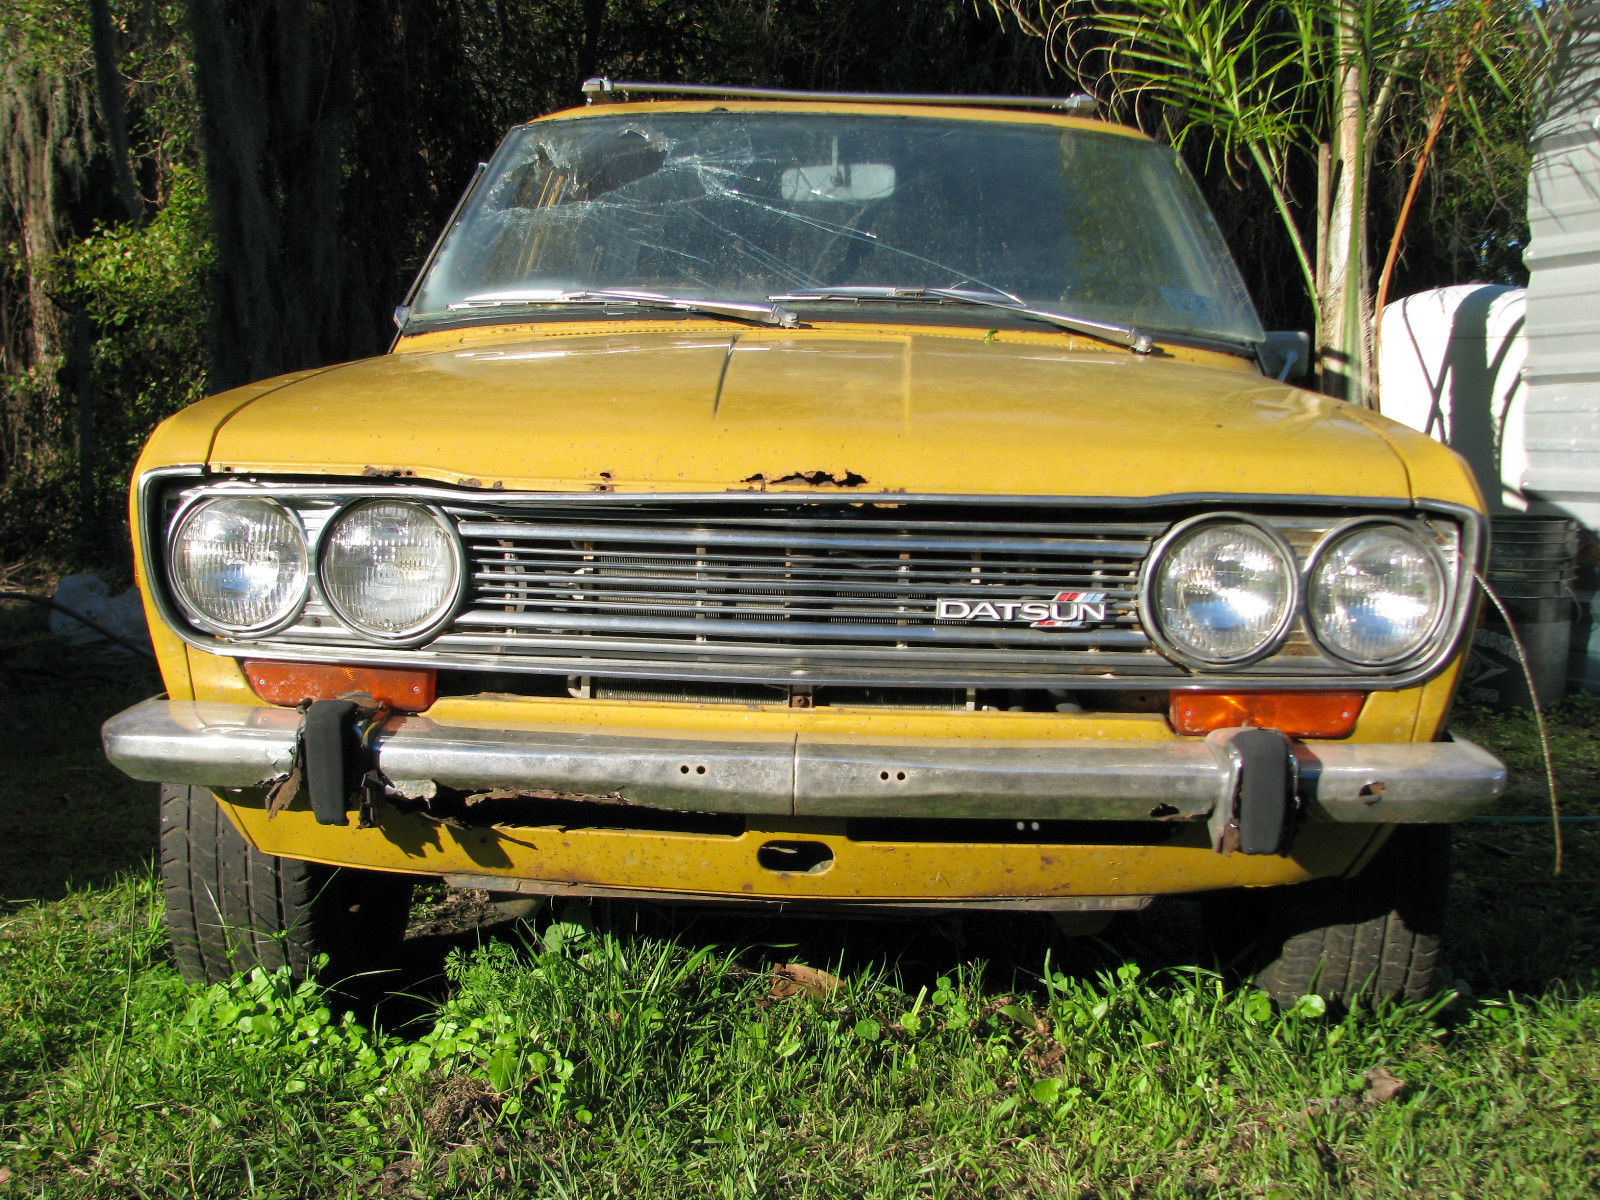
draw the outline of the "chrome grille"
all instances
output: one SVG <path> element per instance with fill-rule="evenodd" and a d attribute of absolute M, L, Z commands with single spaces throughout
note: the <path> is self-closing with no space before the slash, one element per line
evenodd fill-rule
<path fill-rule="evenodd" d="M 1077 671 L 1154 657 L 1135 610 L 1139 567 L 1163 523 L 1084 520 L 1081 514 L 1040 511 L 1001 512 L 905 502 L 878 504 L 763 498 L 743 501 L 543 504 L 535 512 L 451 505 L 472 567 L 471 604 L 435 646 L 504 654 L 576 653 L 593 659 L 595 672 L 615 673 L 609 663 L 625 655 L 747 678 L 787 682 L 858 681 L 958 684 L 1004 681 L 1051 663 Z M 1001 605 L 1051 601 L 1064 591 L 1103 595 L 1104 619 L 1085 629 L 1031 628 L 1027 622 L 969 624 L 938 618 L 940 598 Z"/>

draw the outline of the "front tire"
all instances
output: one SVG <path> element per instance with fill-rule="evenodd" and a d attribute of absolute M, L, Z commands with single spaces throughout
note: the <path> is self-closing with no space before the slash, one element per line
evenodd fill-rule
<path fill-rule="evenodd" d="M 1220 959 L 1267 991 L 1277 1003 L 1287 1007 L 1306 994 L 1317 994 L 1330 1004 L 1345 1007 L 1382 1001 L 1421 1000 L 1432 994 L 1438 985 L 1443 918 L 1449 879 L 1449 827 L 1418 825 L 1399 827 L 1359 875 L 1282 888 L 1234 891 L 1207 898 L 1202 904 L 1206 928 Z"/>
<path fill-rule="evenodd" d="M 206 788 L 163 786 L 161 800 L 161 867 L 167 926 L 180 972 L 192 983 L 218 982 L 258 967 L 271 971 L 286 966 L 297 981 L 314 977 L 337 984 L 394 967 L 408 916 L 412 884 L 407 876 L 328 866 L 264 854 L 245 842 Z M 316 958 L 327 955 L 326 969 L 317 971 Z"/>

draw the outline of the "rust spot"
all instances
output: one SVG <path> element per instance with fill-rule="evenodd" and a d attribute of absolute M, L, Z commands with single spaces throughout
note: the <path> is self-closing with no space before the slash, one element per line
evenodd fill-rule
<path fill-rule="evenodd" d="M 1161 803 L 1153 807 L 1148 814 L 1151 819 L 1158 820 L 1171 820 L 1179 816 L 1179 810 L 1171 804 Z"/>
<path fill-rule="evenodd" d="M 760 484 L 764 483 L 783 484 L 803 483 L 815 487 L 829 487 L 852 488 L 863 486 L 868 482 L 866 478 L 853 471 L 847 470 L 838 475 L 822 470 L 815 470 L 810 472 L 796 471 L 782 476 L 768 479 L 759 473 L 740 481 L 744 483 Z"/>
<path fill-rule="evenodd" d="M 614 486 L 612 473 L 608 471 L 602 471 L 598 473 L 598 482 L 592 485 L 594 489 L 599 492 L 610 492 L 614 490 Z"/>
<path fill-rule="evenodd" d="M 464 478 L 459 481 L 459 485 L 472 488 L 481 488 L 482 484 L 481 480 L 474 478 Z"/>
<path fill-rule="evenodd" d="M 408 468 L 383 468 L 369 465 L 363 467 L 361 473 L 363 477 L 372 478 L 399 478 L 414 477 L 417 472 Z"/>
<path fill-rule="evenodd" d="M 504 489 L 504 483 L 500 480 L 495 480 L 491 485 L 492 490 L 503 491 Z"/>
<path fill-rule="evenodd" d="M 1377 803 L 1382 798 L 1386 788 L 1385 781 L 1376 781 L 1363 785 L 1358 794 L 1360 798 L 1369 804 Z"/>
<path fill-rule="evenodd" d="M 618 806 L 627 806 L 635 803 L 619 792 L 591 793 L 551 789 L 516 790 L 510 789 L 493 789 L 465 796 L 463 803 L 470 807 L 489 802 L 523 800 L 540 800 Z"/>
<path fill-rule="evenodd" d="M 1040 864 L 1045 867 L 1053 867 L 1058 865 L 1058 861 L 1055 857 L 1048 855 L 1040 855 Z M 1010 873 L 1010 868 L 1008 868 L 1006 873 Z"/>

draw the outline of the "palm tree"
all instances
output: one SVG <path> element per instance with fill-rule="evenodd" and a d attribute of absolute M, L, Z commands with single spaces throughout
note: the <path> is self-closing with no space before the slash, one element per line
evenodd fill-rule
<path fill-rule="evenodd" d="M 1382 148 L 1388 147 L 1386 170 L 1404 165 L 1392 148 L 1418 144 L 1394 127 L 1397 113 L 1414 114 L 1416 104 L 1398 105 L 1402 96 L 1431 108 L 1430 135 L 1415 156 L 1412 194 L 1442 122 L 1449 116 L 1478 126 L 1480 99 L 1514 94 L 1534 73 L 1544 44 L 1535 0 L 1103 0 L 1068 5 L 1047 0 L 990 0 L 999 14 L 1009 14 L 1047 42 L 1048 52 L 1115 114 L 1161 129 L 1176 146 L 1197 136 L 1260 178 L 1285 229 L 1312 308 L 1321 388 L 1331 394 L 1370 404 L 1374 396 L 1369 236 L 1373 174 Z M 1474 59 L 1485 65 L 1486 96 L 1469 95 L 1461 86 L 1464 71 Z M 1294 187 L 1315 167 L 1314 219 Z M 1387 266 L 1392 264 L 1410 205 L 1408 197 L 1393 232 Z"/>

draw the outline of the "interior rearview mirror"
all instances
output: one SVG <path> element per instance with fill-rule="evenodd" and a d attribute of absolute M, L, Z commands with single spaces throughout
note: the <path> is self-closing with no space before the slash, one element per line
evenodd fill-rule
<path fill-rule="evenodd" d="M 895 186 L 895 170 L 892 165 L 879 163 L 833 163 L 784 169 L 781 179 L 781 196 L 790 203 L 815 201 L 856 202 L 888 198 L 893 193 Z"/>

